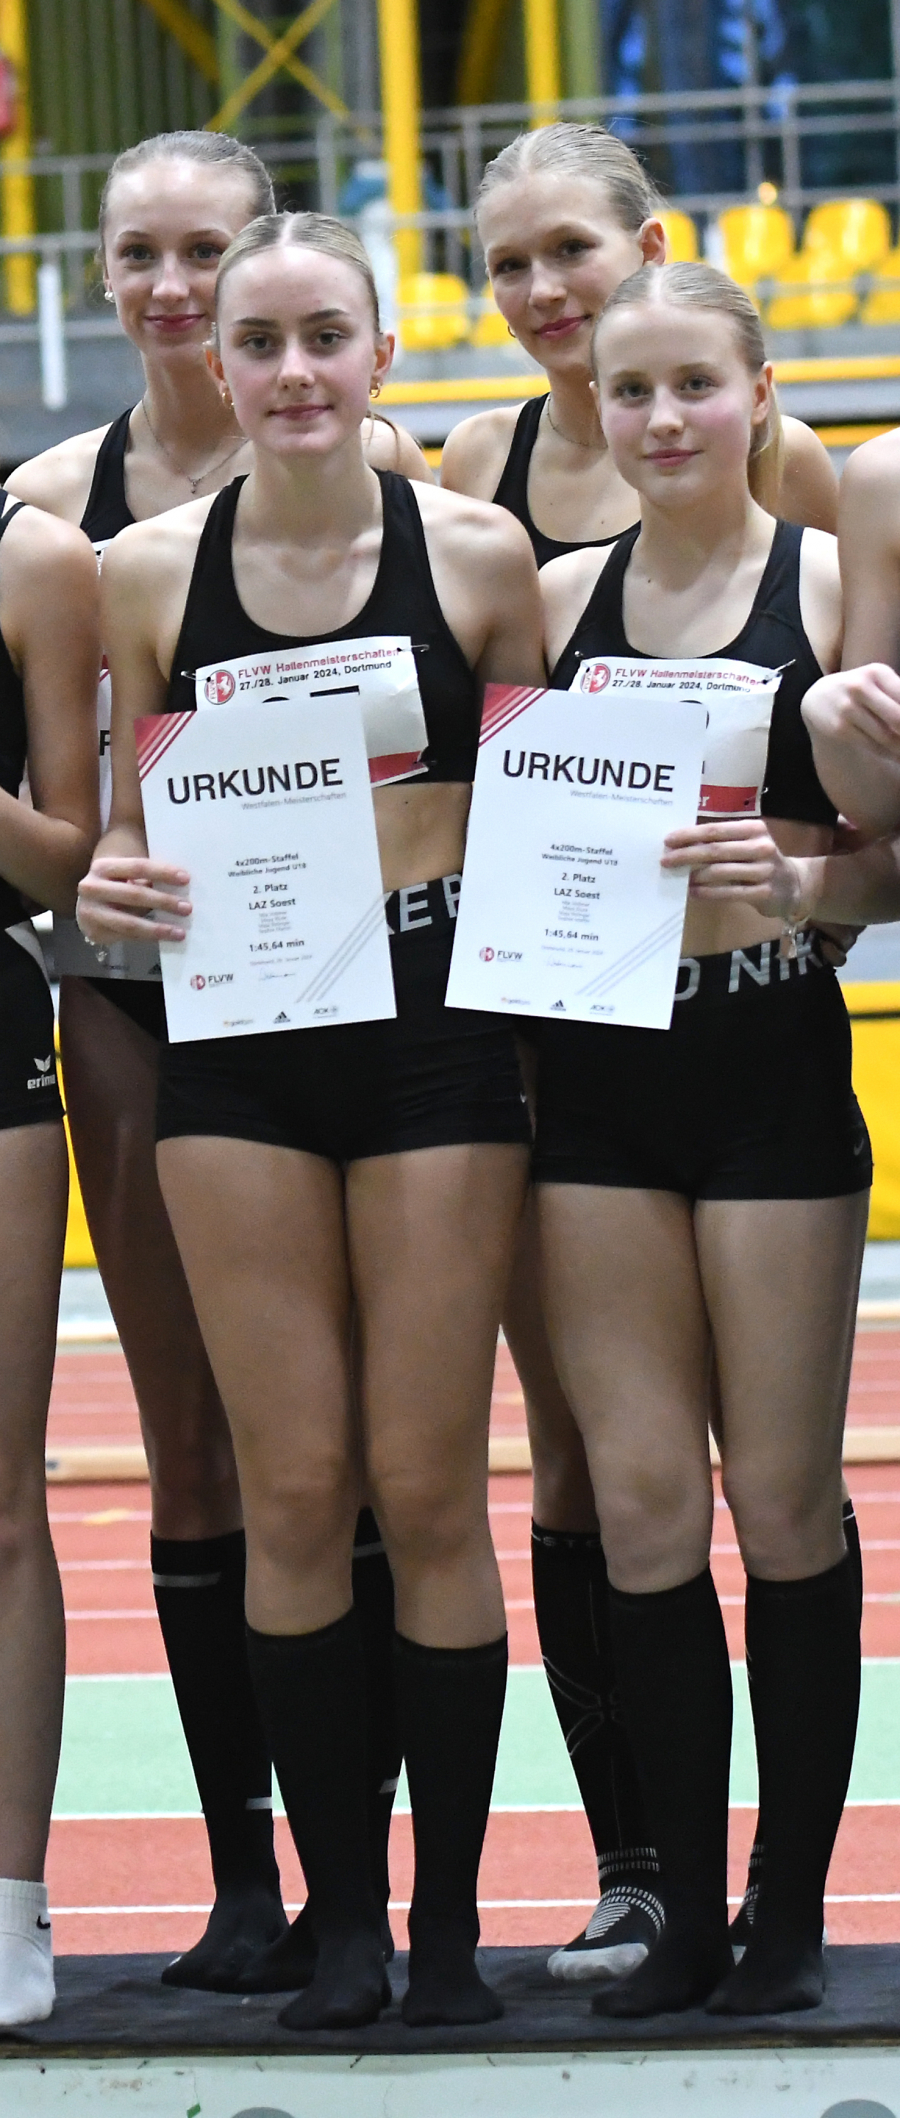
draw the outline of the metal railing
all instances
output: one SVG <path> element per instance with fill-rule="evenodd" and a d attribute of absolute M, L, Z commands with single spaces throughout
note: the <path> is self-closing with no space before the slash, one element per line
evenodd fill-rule
<path fill-rule="evenodd" d="M 424 111 L 421 132 L 423 159 L 443 198 L 439 208 L 398 217 L 381 208 L 383 238 L 400 228 L 417 228 L 423 235 L 423 267 L 454 272 L 469 283 L 475 306 L 484 273 L 471 215 L 486 161 L 538 116 L 600 121 L 653 161 L 667 155 L 675 167 L 684 150 L 724 150 L 741 165 L 730 186 L 672 190 L 670 201 L 699 222 L 701 241 L 724 208 L 755 196 L 764 178 L 776 186 L 780 203 L 799 223 L 808 208 L 839 193 L 876 197 L 893 210 L 900 206 L 900 79 L 769 87 L 750 83 L 732 88 L 566 101 L 546 111 L 522 102 Z M 96 182 L 110 167 L 113 155 L 43 155 L 3 163 L 0 175 L 32 177 L 39 233 L 0 239 L 0 257 L 30 255 L 37 265 L 35 317 L 0 320 L 0 344 L 35 339 L 40 349 L 42 399 L 47 408 L 61 408 L 67 401 L 66 347 L 71 339 L 116 336 L 117 321 L 98 307 L 88 263 L 96 247 Z M 347 121 L 324 114 L 288 141 L 259 143 L 288 197 L 294 180 L 323 211 L 339 212 L 346 182 L 361 157 L 380 158 L 383 141 L 380 113 L 363 111 Z M 804 162 L 816 141 L 841 142 L 849 164 L 856 144 L 881 139 L 885 174 L 878 182 L 824 184 L 811 182 Z"/>

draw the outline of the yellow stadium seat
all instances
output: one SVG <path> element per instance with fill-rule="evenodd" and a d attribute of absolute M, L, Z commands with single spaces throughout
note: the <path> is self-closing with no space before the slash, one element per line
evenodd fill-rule
<path fill-rule="evenodd" d="M 752 288 L 759 279 L 777 279 L 794 250 L 794 229 L 790 216 L 778 206 L 755 203 L 731 208 L 720 214 L 718 225 L 724 248 L 723 266 L 727 273 L 744 288 Z"/>
<path fill-rule="evenodd" d="M 453 274 L 423 272 L 400 278 L 397 291 L 400 336 L 404 349 L 421 351 L 446 350 L 466 341 L 471 333 L 468 306 L 469 292 L 465 281 Z"/>
<path fill-rule="evenodd" d="M 481 292 L 481 310 L 471 334 L 471 343 L 477 348 L 510 346 L 510 337 L 506 323 L 495 304 L 491 283 L 487 279 Z"/>
<path fill-rule="evenodd" d="M 856 291 L 846 283 L 847 270 L 824 256 L 812 257 L 802 252 L 786 260 L 776 277 L 782 290 L 797 288 L 797 292 L 781 291 L 768 304 L 767 320 L 772 329 L 798 329 L 842 325 L 856 313 L 858 299 Z"/>
<path fill-rule="evenodd" d="M 874 277 L 874 282 L 860 312 L 860 320 L 865 324 L 900 324 L 900 249 L 893 249 L 885 256 Z"/>
<path fill-rule="evenodd" d="M 891 227 L 887 209 L 880 201 L 862 198 L 829 201 L 814 208 L 809 216 L 804 229 L 802 247 L 804 254 L 827 261 L 833 268 L 828 277 L 848 276 L 876 270 L 887 254 L 891 244 Z"/>
<path fill-rule="evenodd" d="M 667 208 L 659 217 L 665 230 L 667 257 L 668 262 L 695 262 L 700 254 L 696 228 L 691 216 L 675 208 Z"/>

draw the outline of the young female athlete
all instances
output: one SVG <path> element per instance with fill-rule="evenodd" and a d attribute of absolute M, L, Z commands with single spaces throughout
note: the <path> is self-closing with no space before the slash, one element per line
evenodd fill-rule
<path fill-rule="evenodd" d="M 841 811 L 866 833 L 896 831 L 900 825 L 900 503 L 897 496 L 900 471 L 900 433 L 896 430 L 864 444 L 848 459 L 842 480 L 839 519 L 839 547 L 846 616 L 842 675 L 821 679 L 804 701 L 804 714 L 812 736 L 817 769 Z"/>
<path fill-rule="evenodd" d="M 205 1936 L 162 1974 L 169 1983 L 228 1987 L 262 1947 L 279 1945 L 258 1976 L 291 1983 L 310 1940 L 304 1919 L 287 1939 L 272 1841 L 270 1764 L 250 1684 L 243 1633 L 244 1538 L 230 1437 L 157 1185 L 154 1134 L 162 998 L 156 949 L 127 943 L 94 953 L 70 920 L 57 926 L 63 1056 L 68 1109 L 90 1230 L 138 1400 L 152 1485 L 151 1561 L 160 1623 L 209 1835 L 216 1901 Z M 122 528 L 219 489 L 250 463 L 250 450 L 210 374 L 203 349 L 212 329 L 216 272 L 225 247 L 251 217 L 274 207 L 269 173 L 252 151 L 224 134 L 179 132 L 148 139 L 117 158 L 105 187 L 100 224 L 107 295 L 142 359 L 147 386 L 139 404 L 108 426 L 70 439 L 15 472 L 10 489 L 51 513 L 81 525 L 99 553 Z M 393 1792 L 400 1766 L 391 1670 L 391 1581 L 374 1522 L 361 1517 L 354 1580 L 364 1626 L 370 1719 L 371 1825 L 380 1896 L 388 1903 L 387 1843 Z M 428 467 L 410 437 L 366 413 L 362 432 L 368 461 L 431 481 Z M 104 822 L 108 811 L 109 684 L 104 678 L 99 699 Z"/>
<path fill-rule="evenodd" d="M 161 1184 L 233 1435 L 247 1523 L 247 1633 L 254 1683 L 311 1898 L 318 1955 L 314 1982 L 283 2016 L 291 2027 L 365 2022 L 382 2006 L 384 1966 L 364 1828 L 364 1739 L 357 1626 L 350 1604 L 350 1556 L 359 1474 L 348 1349 L 348 1314 L 355 1305 L 363 1456 L 396 1587 L 402 1734 L 414 1815 L 416 1855 L 407 2022 L 488 2020 L 499 2008 L 475 1970 L 476 1884 L 504 1694 L 507 1641 L 486 1505 L 487 1426 L 499 1306 L 525 1183 L 528 1124 L 508 1025 L 443 1008 L 484 676 L 535 682 L 541 667 L 535 566 L 523 531 L 504 514 L 367 467 L 360 430 L 370 386 L 389 365 L 370 267 L 359 241 L 338 223 L 312 214 L 261 218 L 225 253 L 218 279 L 219 379 L 252 446 L 252 470 L 217 497 L 125 531 L 105 560 L 103 585 L 114 700 L 112 826 L 81 889 L 79 919 L 93 940 L 184 934 L 188 878 L 146 857 L 131 721 L 136 714 L 191 707 L 195 693 L 182 672 L 276 645 L 393 634 L 413 641 L 428 738 L 423 773 L 374 795 L 399 1015 L 393 1022 L 164 1046 L 158 1125 Z"/>
<path fill-rule="evenodd" d="M 79 531 L 10 501 L 0 489 L 0 1196 L 0 1341 L 0 1806 L 0 2028 L 44 2018 L 51 2012 L 54 1994 L 51 1931 L 43 1873 L 61 1735 L 66 1633 L 59 1577 L 47 1518 L 44 1454 L 67 1208 L 67 1158 L 55 1064 L 53 1006 L 36 935 L 27 917 L 27 902 L 68 912 L 98 827 L 94 706 L 99 658 L 98 591 L 94 555 Z M 30 799 L 19 799 L 27 766 Z"/>
<path fill-rule="evenodd" d="M 593 2004 L 629 2016 L 707 2001 L 718 2010 L 751 2013 L 811 2006 L 822 1996 L 822 1893 L 852 1760 L 859 1687 L 859 1596 L 840 1520 L 842 1430 L 871 1167 L 865 1128 L 851 1089 L 849 1028 L 839 988 L 806 930 L 780 950 L 778 921 L 758 911 L 757 839 L 735 831 L 709 897 L 699 888 L 689 902 L 678 991 L 670 1031 L 542 1024 L 535 1167 L 550 1333 L 557 1365 L 585 1441 L 610 1577 L 610 1615 L 617 1673 L 659 1867 L 666 1928 L 645 1963 Z M 785 671 L 774 707 L 762 807 L 773 839 L 787 854 L 826 854 L 837 817 L 817 778 L 799 706 L 806 688 L 839 659 L 841 612 L 835 545 L 822 533 L 773 522 L 751 496 L 747 465 L 768 440 L 772 385 L 755 308 L 729 280 L 704 265 L 646 268 L 616 289 L 595 329 L 600 415 L 617 468 L 640 495 L 641 522 L 607 553 L 584 551 L 545 568 L 546 639 L 554 687 L 568 688 L 590 655 L 721 655 Z M 711 1367 L 717 1377 L 724 1482 L 748 1576 L 746 1620 L 765 1842 L 755 1914 L 742 1961 L 732 1968 L 725 1895 L 731 1688 L 725 1633 L 708 1563 L 713 1509 L 708 1444 Z M 709 826 L 672 842 L 665 859 L 693 867 L 709 860 Z"/>
<path fill-rule="evenodd" d="M 662 199 L 631 148 L 598 126 L 561 123 L 521 135 L 487 166 L 476 217 L 495 297 L 513 335 L 548 374 L 549 392 L 523 405 L 476 415 L 453 430 L 444 448 L 442 484 L 507 506 L 529 531 L 538 564 L 587 546 L 606 546 L 636 522 L 637 500 L 606 445 L 591 392 L 591 335 L 595 319 L 622 278 L 665 255 Z M 533 1574 L 536 1617 L 547 1674 L 592 1831 L 603 1899 L 581 1935 L 549 1957 L 554 1976 L 571 1979 L 621 1975 L 645 1956 L 659 1920 L 655 1862 L 614 1689 L 606 1597 L 606 1571 L 582 1442 L 551 1363 L 541 1312 L 532 1225 L 525 1220 L 503 1322 L 525 1393 L 534 1472 Z M 834 529 L 838 484 L 826 450 L 805 424 L 788 418 L 754 465 L 755 494 L 763 506 L 798 523 Z M 757 1861 L 752 1861 L 748 1901 L 736 1924 L 735 1940 L 745 1941 Z"/>

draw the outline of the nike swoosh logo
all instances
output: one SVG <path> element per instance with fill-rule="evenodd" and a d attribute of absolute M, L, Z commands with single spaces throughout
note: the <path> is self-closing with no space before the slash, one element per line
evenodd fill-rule
<path fill-rule="evenodd" d="M 38 1917 L 36 1923 L 39 1930 L 46 1931 L 50 1931 L 51 1927 L 51 1922 L 48 1920 L 44 1920 Z"/>

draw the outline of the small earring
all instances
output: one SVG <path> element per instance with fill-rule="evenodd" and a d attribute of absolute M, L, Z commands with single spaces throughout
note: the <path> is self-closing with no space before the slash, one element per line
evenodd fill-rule
<path fill-rule="evenodd" d="M 228 409 L 233 408 L 233 397 L 230 389 L 226 386 L 221 393 L 223 403 Z"/>
<path fill-rule="evenodd" d="M 115 296 L 113 290 L 108 287 L 104 291 L 104 298 L 107 303 L 115 303 Z"/>
<path fill-rule="evenodd" d="M 511 326 L 507 323 L 507 330 L 508 334 L 511 338 L 515 338 L 516 335 Z"/>
<path fill-rule="evenodd" d="M 374 379 L 370 386 L 370 398 L 376 399 L 380 396 L 382 386 L 380 380 Z"/>

